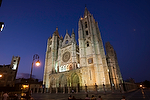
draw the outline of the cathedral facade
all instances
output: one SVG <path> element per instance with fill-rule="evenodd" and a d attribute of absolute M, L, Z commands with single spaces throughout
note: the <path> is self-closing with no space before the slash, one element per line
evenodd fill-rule
<path fill-rule="evenodd" d="M 58 28 L 56 28 L 56 30 L 51 37 L 48 38 L 46 55 L 45 62 L 45 67 L 44 72 L 43 83 L 47 89 L 47 91 L 58 93 L 58 92 L 69 93 L 72 89 L 76 92 L 85 91 L 85 92 L 92 91 L 105 91 L 115 89 L 119 89 L 121 88 L 122 78 L 118 64 L 118 63 L 115 58 L 115 53 L 113 56 L 111 53 L 107 53 L 107 57 L 105 54 L 104 48 L 99 29 L 98 24 L 95 20 L 92 14 L 85 7 L 84 16 L 79 19 L 78 26 L 78 36 L 79 45 L 77 45 L 77 44 L 74 31 L 73 30 L 71 36 L 70 36 L 67 31 L 66 34 L 64 38 L 63 37 L 59 35 Z M 107 52 L 112 52 L 112 49 L 110 45 L 107 45 Z"/>

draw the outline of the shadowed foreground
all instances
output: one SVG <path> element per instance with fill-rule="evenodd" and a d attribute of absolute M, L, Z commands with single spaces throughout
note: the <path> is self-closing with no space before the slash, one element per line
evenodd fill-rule
<path fill-rule="evenodd" d="M 101 96 L 103 100 L 121 100 L 122 96 L 125 96 L 126 98 L 126 100 L 150 100 L 150 89 L 146 89 L 142 90 L 144 89 L 140 89 L 133 92 L 127 93 L 112 93 L 114 94 L 110 93 L 105 93 L 107 94 L 101 93 L 96 94 L 92 93 L 88 94 L 88 95 L 91 99 L 91 97 L 93 94 L 96 98 L 100 95 Z M 70 95 L 75 96 L 76 99 L 81 99 L 79 98 L 84 99 L 85 99 L 86 95 L 87 94 L 82 93 L 74 94 L 58 94 L 60 93 L 56 94 L 52 94 L 46 93 L 45 94 L 39 93 L 34 93 L 36 94 L 32 94 L 32 97 L 36 100 L 67 100 L 69 96 Z"/>

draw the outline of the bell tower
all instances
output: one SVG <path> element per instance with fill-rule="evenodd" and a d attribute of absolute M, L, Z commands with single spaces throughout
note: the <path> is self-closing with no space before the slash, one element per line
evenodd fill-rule
<path fill-rule="evenodd" d="M 120 70 L 117 58 L 117 55 L 112 45 L 108 42 L 107 41 L 105 45 L 106 49 L 106 52 L 107 56 L 106 54 L 108 67 L 109 69 L 109 73 L 112 90 L 113 89 L 119 90 L 120 86 L 123 82 L 122 76 Z"/>
<path fill-rule="evenodd" d="M 84 16 L 79 19 L 78 26 L 79 26 L 78 29 L 79 42 L 80 60 L 80 67 L 87 67 L 91 82 L 90 81 L 88 82 L 90 85 L 94 85 L 96 83 L 99 87 L 100 88 L 105 85 L 105 86 L 110 87 L 110 83 L 108 71 L 108 68 L 105 55 L 104 49 L 100 33 L 98 26 L 98 24 L 95 20 L 92 14 L 88 11 L 86 7 L 85 6 Z"/>
<path fill-rule="evenodd" d="M 53 34 L 51 38 L 51 35 L 48 39 L 47 43 L 47 47 L 45 61 L 45 67 L 44 71 L 43 84 L 47 87 L 49 87 L 49 75 L 56 72 L 55 67 L 55 63 L 58 56 L 58 50 L 60 37 L 58 32 L 58 28 L 56 28 L 56 30 Z"/>

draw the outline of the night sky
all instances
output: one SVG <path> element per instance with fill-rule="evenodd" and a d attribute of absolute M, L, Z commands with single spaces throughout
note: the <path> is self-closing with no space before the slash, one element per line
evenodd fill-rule
<path fill-rule="evenodd" d="M 84 14 L 85 5 L 90 12 L 98 23 L 101 33 L 102 39 L 104 45 L 108 40 L 114 48 L 117 54 L 118 61 L 122 75 L 123 79 L 134 78 L 136 82 L 144 81 L 146 79 L 150 81 L 150 63 L 149 65 L 150 59 L 150 0 L 2 0 L 2 4 L 0 8 L 0 22 L 4 22 L 5 24 L 4 30 L 0 34 L 0 65 L 7 64 L 11 63 L 12 56 L 20 56 L 21 58 L 18 70 L 18 73 L 30 73 L 33 56 L 34 54 L 38 54 L 40 56 L 41 66 L 33 68 L 33 74 L 37 78 L 42 79 L 43 77 L 47 40 L 51 34 L 52 35 L 58 25 L 58 30 L 60 35 L 64 37 L 67 29 L 71 36 L 72 28 L 74 28 L 77 40 L 78 36 L 78 21 L 80 17 Z"/>

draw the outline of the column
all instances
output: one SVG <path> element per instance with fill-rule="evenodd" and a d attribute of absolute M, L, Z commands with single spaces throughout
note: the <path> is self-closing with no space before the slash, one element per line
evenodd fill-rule
<path fill-rule="evenodd" d="M 39 92 L 39 88 L 37 88 L 37 94 Z"/>
<path fill-rule="evenodd" d="M 78 86 L 76 86 L 76 93 L 78 93 Z"/>
<path fill-rule="evenodd" d="M 58 88 L 56 86 L 56 95 L 58 92 Z"/>
<path fill-rule="evenodd" d="M 47 88 L 46 93 L 49 93 L 49 88 Z"/>
<path fill-rule="evenodd" d="M 52 93 L 52 87 L 50 87 L 50 93 Z"/>
<path fill-rule="evenodd" d="M 65 87 L 63 87 L 63 94 L 65 94 Z"/>
<path fill-rule="evenodd" d="M 46 93 L 47 88 L 44 88 L 44 93 Z"/>
<path fill-rule="evenodd" d="M 68 87 L 68 94 L 70 94 L 70 87 Z"/>

